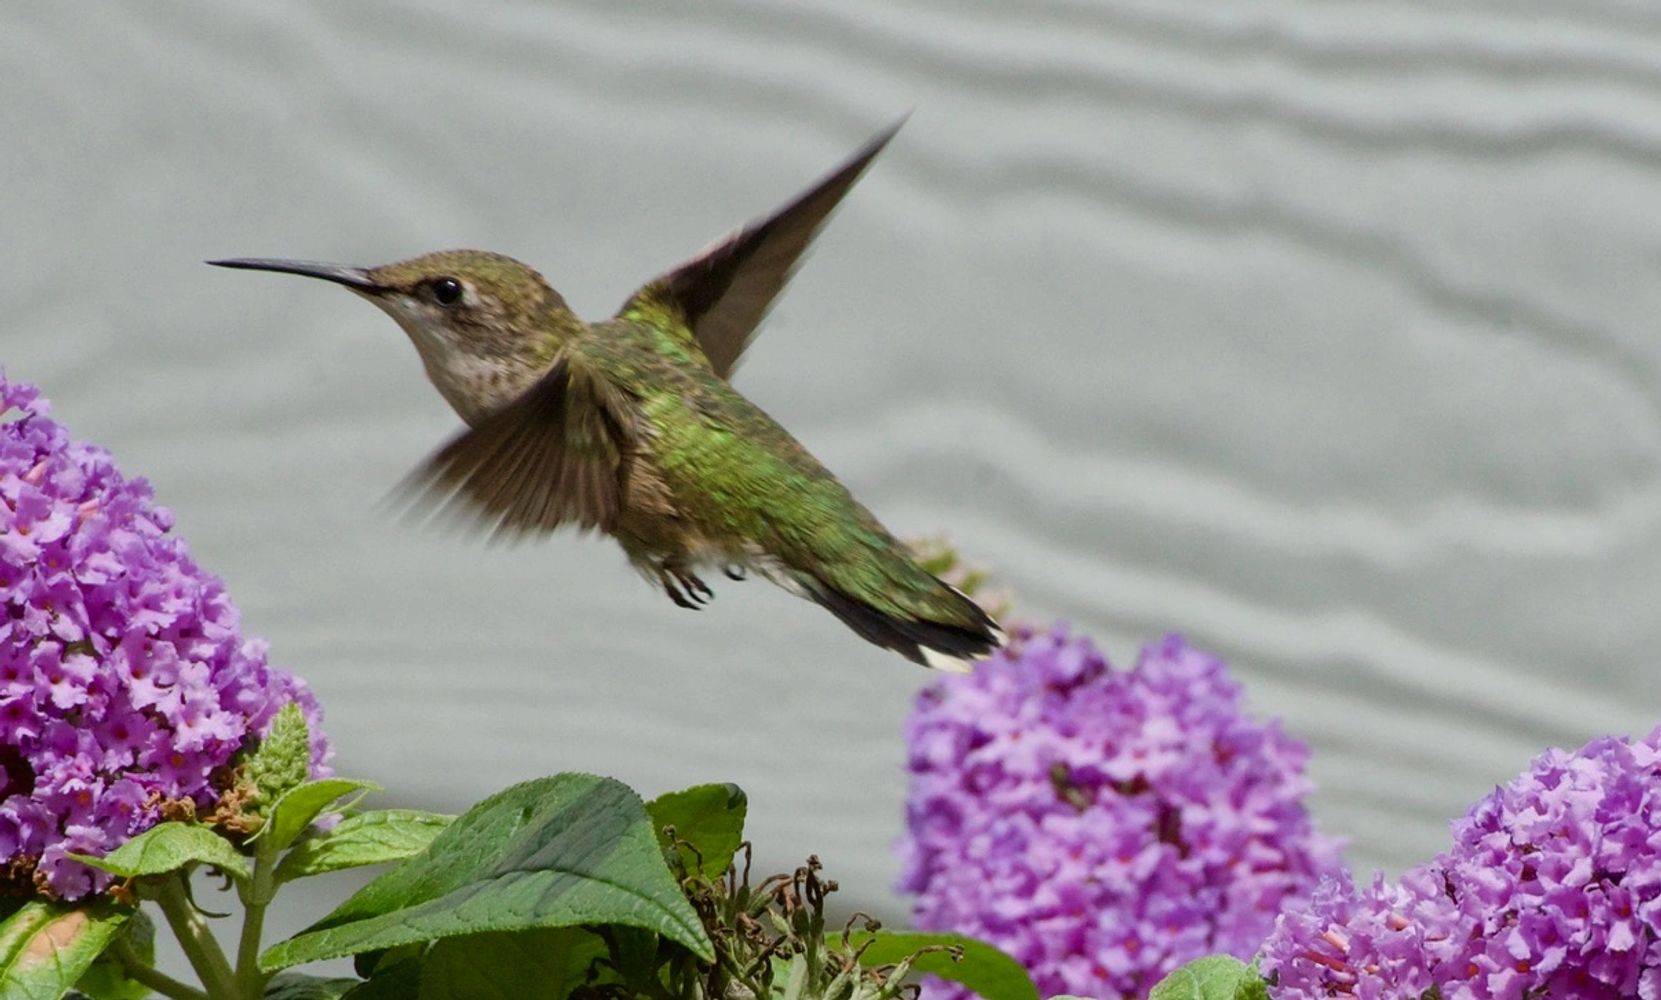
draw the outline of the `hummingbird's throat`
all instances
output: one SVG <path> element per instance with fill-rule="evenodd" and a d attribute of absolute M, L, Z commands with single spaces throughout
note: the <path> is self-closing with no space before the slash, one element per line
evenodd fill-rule
<path fill-rule="evenodd" d="M 454 410 L 469 426 L 474 426 L 527 389 L 538 373 L 530 366 L 470 328 L 458 326 L 444 312 L 420 300 L 397 293 L 370 298 L 404 330 L 420 356 L 430 381 Z"/>

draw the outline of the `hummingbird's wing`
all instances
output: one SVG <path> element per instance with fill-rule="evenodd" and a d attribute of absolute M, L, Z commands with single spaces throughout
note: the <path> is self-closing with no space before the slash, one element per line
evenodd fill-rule
<path fill-rule="evenodd" d="M 470 515 L 498 536 L 548 532 L 565 523 L 609 531 L 614 526 L 620 506 L 620 455 L 633 434 L 633 409 L 607 381 L 586 371 L 576 359 L 563 354 L 530 389 L 476 426 L 463 432 L 435 453 L 405 482 L 405 488 L 424 495 L 428 503 Z"/>
<path fill-rule="evenodd" d="M 727 379 L 770 306 L 789 279 L 803 253 L 822 224 L 872 160 L 903 124 L 902 119 L 867 143 L 843 165 L 780 210 L 745 227 L 638 290 L 620 310 L 619 317 L 655 312 L 667 306 L 682 315 L 715 372 Z"/>

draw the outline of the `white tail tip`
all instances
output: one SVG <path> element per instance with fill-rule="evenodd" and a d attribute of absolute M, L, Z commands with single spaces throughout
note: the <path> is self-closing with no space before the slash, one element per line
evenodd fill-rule
<path fill-rule="evenodd" d="M 973 668 L 973 661 L 966 659 L 952 656 L 927 648 L 919 648 L 925 664 L 930 669 L 946 672 L 964 674 L 972 672 Z"/>

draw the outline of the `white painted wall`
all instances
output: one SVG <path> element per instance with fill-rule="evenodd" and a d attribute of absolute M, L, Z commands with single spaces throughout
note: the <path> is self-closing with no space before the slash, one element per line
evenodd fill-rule
<path fill-rule="evenodd" d="M 821 852 L 853 902 L 890 913 L 901 796 L 899 722 L 924 673 L 855 641 L 823 613 L 758 584 L 728 585 L 701 616 L 681 612 L 634 577 L 612 546 L 574 536 L 505 551 L 381 522 L 375 502 L 455 424 L 392 323 L 335 288 L 201 267 L 206 256 L 280 255 L 375 263 L 445 246 L 487 246 L 536 262 L 585 313 L 606 315 L 636 283 L 784 198 L 906 108 L 917 112 L 829 230 L 737 379 L 900 531 L 948 531 L 1017 588 L 1030 615 L 1073 618 L 1123 656 L 1172 628 L 1232 657 L 1256 704 L 1315 745 L 1319 816 L 1354 839 L 1354 861 L 1400 868 L 1442 846 L 1445 822 L 1545 745 L 1646 730 L 1661 718 L 1655 654 L 1661 637 L 1661 14 L 1641 3 L 1286 0 L 1245 5 L 824 0 L 577 3 L 10 4 L 0 15 L 0 363 L 47 388 L 63 421 L 154 481 L 202 563 L 226 577 L 252 631 L 321 692 L 343 771 L 385 781 L 387 802 L 455 810 L 510 781 L 567 768 L 610 772 L 649 793 L 703 780 L 735 780 L 752 792 L 752 833 L 776 865 Z M 291 928 L 313 912 L 293 905 L 276 925 Z"/>

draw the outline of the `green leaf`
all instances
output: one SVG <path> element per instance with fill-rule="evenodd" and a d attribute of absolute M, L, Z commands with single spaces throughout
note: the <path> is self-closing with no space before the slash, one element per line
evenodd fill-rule
<path fill-rule="evenodd" d="M 76 991 L 94 1000 L 140 1000 L 151 995 L 150 988 L 126 978 L 122 965 L 106 949 L 92 964 L 75 984 Z M 133 911 L 117 937 L 123 937 L 142 961 L 153 964 L 155 928 L 149 917 L 141 910 Z"/>
<path fill-rule="evenodd" d="M 245 882 L 251 877 L 248 862 L 230 842 L 206 826 L 176 822 L 164 822 L 128 841 L 102 858 L 73 854 L 67 856 L 90 866 L 120 877 L 135 877 L 164 874 L 197 863 L 210 864 Z"/>
<path fill-rule="evenodd" d="M 1248 976 L 1238 985 L 1233 1000 L 1269 1000 L 1269 986 L 1257 966 L 1257 960 L 1255 957 L 1248 967 Z M 1434 986 L 1419 1000 L 1440 1000 L 1438 989 Z"/>
<path fill-rule="evenodd" d="M 453 816 L 413 810 L 377 810 L 348 816 L 330 831 L 301 839 L 276 868 L 276 879 L 280 882 L 333 871 L 402 860 L 423 851 L 438 834 L 454 820 Z"/>
<path fill-rule="evenodd" d="M 291 972 L 284 972 L 273 977 L 267 984 L 263 994 L 264 1000 L 338 1000 L 363 981 L 353 978 L 322 978 Z"/>
<path fill-rule="evenodd" d="M 657 970 L 658 936 L 635 927 L 613 926 L 604 928 L 601 936 L 606 938 L 612 964 L 628 987 L 635 992 L 645 994 L 650 992 L 649 985 Z"/>
<path fill-rule="evenodd" d="M 1196 959 L 1175 970 L 1164 978 L 1150 993 L 1149 1000 L 1246 1000 L 1264 996 L 1262 980 L 1252 967 L 1231 956 L 1225 955 L 1213 955 Z"/>
<path fill-rule="evenodd" d="M 83 905 L 31 902 L 16 911 L 0 925 L 0 996 L 8 1000 L 57 1000 L 72 988 L 116 936 L 133 911 L 102 902 Z"/>
<path fill-rule="evenodd" d="M 785 985 L 781 1000 L 802 1000 L 807 984 L 810 969 L 805 955 L 798 953 L 789 960 L 786 975 L 782 978 Z"/>
<path fill-rule="evenodd" d="M 357 953 L 352 956 L 354 971 L 362 978 L 369 979 L 387 971 L 396 965 L 409 962 L 419 963 L 429 950 L 429 942 L 421 941 L 399 946 L 395 948 L 371 950 Z"/>
<path fill-rule="evenodd" d="M 245 763 L 245 774 L 259 793 L 258 802 L 262 811 L 286 792 L 302 784 L 310 774 L 310 742 L 307 724 L 299 706 L 291 702 L 283 707 L 273 719 L 264 737 Z"/>
<path fill-rule="evenodd" d="M 577 927 L 490 933 L 442 939 L 431 950 L 422 971 L 418 1000 L 562 1000 L 585 981 L 593 963 L 607 954 L 607 946 L 599 936 Z"/>
<path fill-rule="evenodd" d="M 715 878 L 724 874 L 740 844 L 747 810 L 747 799 L 744 792 L 735 784 L 706 784 L 659 796 L 646 806 L 654 828 L 661 838 L 664 826 L 674 826 L 676 838 L 691 845 L 697 854 L 680 847 L 682 865 L 687 872 Z M 665 850 L 670 846 L 665 838 Z"/>
<path fill-rule="evenodd" d="M 374 975 L 351 989 L 341 1000 L 407 1000 L 418 995 L 424 960 L 420 958 L 413 958 L 376 970 Z"/>
<path fill-rule="evenodd" d="M 714 950 L 694 911 L 670 873 L 639 796 L 619 782 L 584 774 L 565 774 L 516 785 L 478 804 L 437 836 L 426 850 L 371 882 L 314 927 L 269 949 L 260 963 L 267 970 L 429 939 L 487 932 L 613 923 L 645 928 L 682 944 L 709 961 Z"/>
<path fill-rule="evenodd" d="M 1014 959 L 992 945 L 964 935 L 922 932 L 856 931 L 849 935 L 850 943 L 854 948 L 871 941 L 860 957 L 861 966 L 870 967 L 897 964 L 928 946 L 962 947 L 964 957 L 957 962 L 946 951 L 934 951 L 918 956 L 912 964 L 912 971 L 928 973 L 963 985 L 987 1000 L 1038 1000 L 1038 993 L 1025 968 Z"/>
<path fill-rule="evenodd" d="M 271 807 L 265 824 L 256 836 L 261 840 L 269 839 L 263 848 L 274 853 L 283 851 L 293 844 L 313 821 L 332 803 L 350 793 L 379 787 L 370 782 L 339 778 L 327 778 L 301 784 L 282 794 Z"/>

